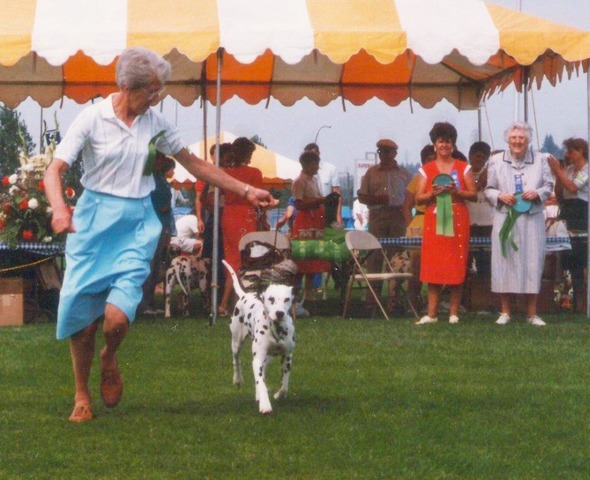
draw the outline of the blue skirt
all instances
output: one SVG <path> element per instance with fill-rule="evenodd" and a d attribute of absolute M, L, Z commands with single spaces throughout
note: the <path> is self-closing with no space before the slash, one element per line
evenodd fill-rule
<path fill-rule="evenodd" d="M 155 251 L 161 231 L 161 224 L 153 207 L 150 196 L 139 199 L 122 198 L 85 190 L 75 207 L 73 221 L 76 232 L 68 234 L 65 253 L 66 269 L 58 308 L 57 339 L 64 339 L 80 331 L 104 314 L 106 304 L 110 303 L 123 311 L 130 322 L 134 321 L 137 307 L 142 298 L 142 286 L 150 272 L 150 263 Z"/>

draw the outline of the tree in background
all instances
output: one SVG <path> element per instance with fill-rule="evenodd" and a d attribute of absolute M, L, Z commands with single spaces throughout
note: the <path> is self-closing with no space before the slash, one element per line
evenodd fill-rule
<path fill-rule="evenodd" d="M 262 141 L 261 137 L 257 136 L 259 135 L 255 135 L 251 137 L 250 140 L 257 145 L 258 145 L 264 148 L 268 148 L 266 146 Z"/>
<path fill-rule="evenodd" d="M 554 140 L 552 135 L 546 135 L 544 140 L 543 145 L 540 151 L 546 153 L 548 153 L 552 155 L 556 158 L 560 159 L 564 157 L 564 150 L 555 144 Z"/>
<path fill-rule="evenodd" d="M 13 174 L 20 166 L 19 155 L 23 148 L 23 142 L 26 147 L 27 154 L 31 154 L 36 145 L 33 143 L 32 138 L 29 133 L 25 122 L 20 119 L 20 113 L 2 105 L 0 108 L 0 174 L 3 176 Z"/>

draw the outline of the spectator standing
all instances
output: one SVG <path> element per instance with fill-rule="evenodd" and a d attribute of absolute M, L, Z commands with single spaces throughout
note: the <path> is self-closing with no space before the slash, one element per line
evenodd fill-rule
<path fill-rule="evenodd" d="M 565 156 L 568 165 L 563 168 L 560 162 L 552 156 L 548 157 L 549 166 L 556 178 L 555 190 L 560 208 L 559 217 L 566 222 L 568 231 L 572 232 L 571 242 L 572 250 L 563 254 L 563 267 L 571 272 L 573 291 L 573 311 L 586 312 L 586 290 L 584 286 L 586 282 L 584 270 L 587 266 L 587 243 L 578 234 L 586 234 L 588 230 L 588 202 L 589 198 L 588 175 L 588 143 L 582 138 L 569 138 L 564 141 L 563 145 L 566 151 Z"/>
<path fill-rule="evenodd" d="M 241 260 L 239 248 L 239 242 L 242 236 L 247 233 L 257 231 L 257 210 L 242 196 L 230 191 L 224 191 L 225 202 L 223 215 L 221 223 L 223 232 L 224 258 L 237 273 L 241 268 Z M 262 174 L 259 169 L 249 166 L 251 158 L 256 146 L 252 141 L 244 137 L 238 137 L 232 144 L 232 154 L 229 165 L 223 170 L 231 176 L 257 188 L 262 188 Z M 218 311 L 221 316 L 227 315 L 229 311 L 229 304 L 233 291 L 233 283 L 231 277 L 226 275 L 222 299 Z"/>
<path fill-rule="evenodd" d="M 405 235 L 406 227 L 406 222 L 403 211 L 403 206 L 406 188 L 413 177 L 408 170 L 400 166 L 396 160 L 398 145 L 391 139 L 382 139 L 377 142 L 377 151 L 380 163 L 369 168 L 361 180 L 361 186 L 358 192 L 358 197 L 361 202 L 368 206 L 369 212 L 369 220 L 368 231 L 378 238 L 387 237 L 401 237 Z M 382 259 L 380 255 L 370 255 L 367 265 L 369 272 L 376 273 L 382 270 Z M 393 253 L 395 248 L 387 247 L 389 258 Z"/>
<path fill-rule="evenodd" d="M 486 198 L 495 209 L 492 233 L 492 291 L 500 295 L 501 313 L 496 323 L 503 326 L 511 320 L 510 298 L 515 294 L 526 296 L 527 322 L 535 326 L 544 326 L 545 322 L 537 315 L 537 299 L 540 288 L 545 256 L 546 235 L 544 214 L 545 202 L 553 191 L 554 183 L 546 154 L 534 151 L 529 147 L 532 137 L 532 128 L 524 122 L 514 122 L 504 131 L 504 138 L 508 144 L 509 149 L 490 157 L 488 169 L 487 186 L 485 190 Z"/>
<path fill-rule="evenodd" d="M 338 200 L 338 204 L 336 210 L 336 216 L 335 221 L 339 224 L 343 224 L 342 211 L 342 190 L 336 170 L 327 168 L 326 167 L 322 168 L 321 156 L 319 146 L 315 143 L 310 143 L 305 146 L 304 151 L 311 151 L 317 153 L 318 157 L 320 157 L 320 166 L 317 175 L 319 179 L 322 196 L 326 197 L 332 193 L 336 193 L 340 196 Z"/>
<path fill-rule="evenodd" d="M 447 122 L 439 122 L 434 125 L 429 134 L 436 154 L 436 159 L 424 165 L 420 170 L 421 178 L 418 187 L 416 202 L 426 204 L 424 222 L 420 280 L 428 284 L 428 313 L 416 323 L 420 325 L 432 323 L 438 321 L 438 309 L 442 287 L 446 284 L 450 290 L 450 302 L 449 323 L 454 324 L 459 322 L 458 316 L 463 285 L 466 275 L 469 246 L 470 221 L 466 201 L 475 201 L 477 197 L 475 183 L 470 171 L 470 164 L 452 157 L 457 137 L 457 132 L 454 126 Z"/>
<path fill-rule="evenodd" d="M 293 227 L 293 238 L 299 238 L 301 231 L 310 229 L 323 230 L 325 226 L 324 207 L 330 197 L 323 197 L 321 191 L 317 174 L 320 162 L 319 155 L 312 151 L 304 151 L 299 158 L 302 167 L 302 171 L 292 184 L 292 193 L 297 211 Z M 313 278 L 315 273 L 321 273 L 330 271 L 331 263 L 323 260 L 297 260 L 299 276 L 305 274 L 304 299 L 311 301 L 315 300 L 313 289 Z"/>
<path fill-rule="evenodd" d="M 406 195 L 404 200 L 403 209 L 404 216 L 408 225 L 406 232 L 406 237 L 422 237 L 423 233 L 424 219 L 424 214 L 426 209 L 426 205 L 416 203 L 416 196 L 422 175 L 418 173 L 413 178 L 406 188 Z M 415 277 L 408 281 L 408 295 L 413 304 L 420 308 L 422 304 L 420 274 L 421 253 L 419 249 L 411 251 L 411 270 Z M 431 161 L 435 160 L 436 156 L 433 145 L 429 144 L 422 148 L 420 154 L 422 166 Z M 414 210 L 414 215 L 411 214 Z"/>
<path fill-rule="evenodd" d="M 356 197 L 353 203 L 353 208 L 354 226 L 355 230 L 367 231 L 368 229 L 369 212 L 368 208 L 365 204 L 361 203 L 359 199 Z"/>

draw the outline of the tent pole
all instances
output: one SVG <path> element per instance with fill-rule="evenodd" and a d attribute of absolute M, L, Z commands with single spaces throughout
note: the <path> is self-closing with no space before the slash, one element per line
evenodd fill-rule
<path fill-rule="evenodd" d="M 587 319 L 590 319 L 590 289 L 589 285 L 590 275 L 590 241 L 588 241 L 590 236 L 590 207 L 588 210 L 588 222 L 587 241 L 587 250 L 588 254 L 587 261 L 586 294 L 586 315 Z M 587 82 L 587 138 L 590 143 L 590 65 L 588 65 L 586 74 Z M 590 174 L 590 162 L 587 166 L 588 174 Z"/>
<path fill-rule="evenodd" d="M 481 110 L 482 106 L 481 101 L 480 103 L 477 110 L 478 132 L 478 141 L 482 141 L 482 117 Z"/>
<path fill-rule="evenodd" d="M 218 314 L 217 301 L 219 272 L 218 268 L 219 250 L 218 246 L 219 240 L 219 188 L 215 187 L 214 192 L 213 240 L 212 259 L 212 281 L 216 287 L 212 289 L 212 299 L 210 325 L 215 325 Z M 218 63 L 217 67 L 216 92 L 216 122 L 215 129 L 216 133 L 215 164 L 219 169 L 219 150 L 221 123 L 221 73 L 223 57 L 223 49 L 219 48 L 217 52 L 217 57 Z"/>

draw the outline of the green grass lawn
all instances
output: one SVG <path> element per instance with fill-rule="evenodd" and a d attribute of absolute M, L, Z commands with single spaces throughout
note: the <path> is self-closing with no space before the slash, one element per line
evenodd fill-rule
<path fill-rule="evenodd" d="M 409 317 L 386 322 L 380 319 L 343 319 L 326 314 L 339 306 L 331 300 L 310 317 L 297 319 L 297 340 L 289 399 L 273 402 L 273 416 L 259 416 L 255 403 L 249 349 L 244 353 L 245 387 L 239 390 L 232 386 L 230 336 L 226 318 L 210 328 L 206 317 L 187 319 L 139 318 L 118 355 L 125 383 L 124 399 L 116 409 L 108 410 L 100 402 L 98 369 L 92 369 L 95 421 L 79 425 L 67 422 L 74 390 L 67 342 L 55 341 L 53 323 L 0 329 L 0 479 L 534 479 L 590 479 L 590 377 L 588 339 L 590 324 L 582 315 L 543 316 L 549 326 L 536 329 L 519 320 L 504 327 L 494 325 L 495 315 L 462 315 L 460 325 L 439 324 L 417 327 Z M 279 361 L 271 364 L 268 383 L 274 390 L 279 384 Z"/>

